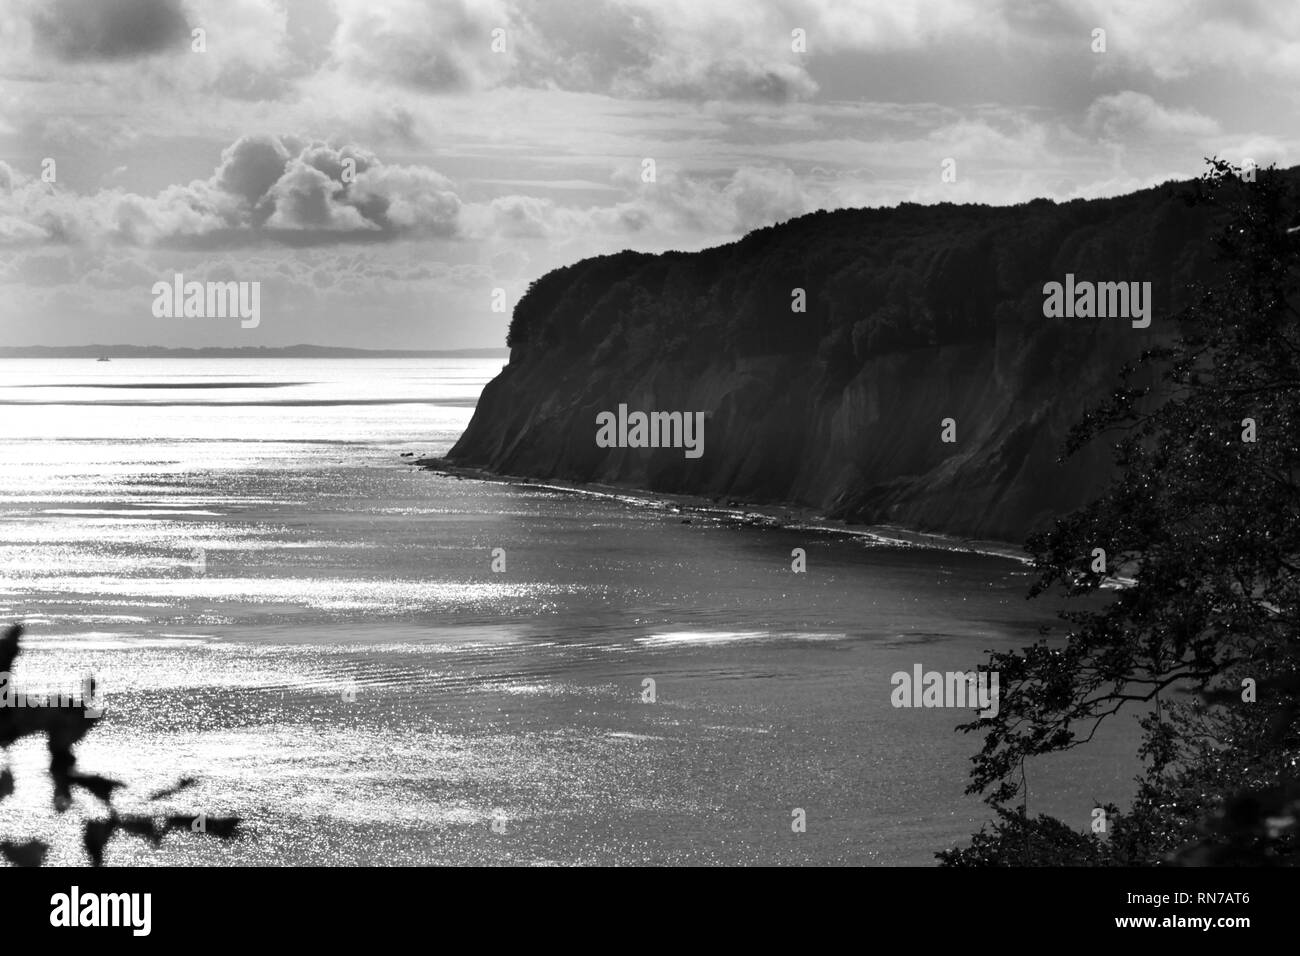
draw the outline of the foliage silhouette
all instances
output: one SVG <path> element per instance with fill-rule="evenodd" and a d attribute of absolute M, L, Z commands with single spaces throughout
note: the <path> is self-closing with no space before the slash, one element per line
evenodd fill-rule
<path fill-rule="evenodd" d="M 0 706 L 0 750 L 6 750 L 21 737 L 43 735 L 47 738 L 55 810 L 61 814 L 71 807 L 74 789 L 84 789 L 108 809 L 108 817 L 85 822 L 82 843 L 94 866 L 102 865 L 106 846 L 116 834 L 140 836 L 157 846 L 168 832 L 175 830 L 197 830 L 225 840 L 235 836 L 240 820 L 233 817 L 208 817 L 200 815 L 153 815 L 119 812 L 113 804 L 114 793 L 125 785 L 120 780 L 78 771 L 74 748 L 95 725 L 97 718 L 88 715 L 88 700 L 94 700 L 93 682 L 81 703 L 59 701 L 36 707 Z M 15 866 L 41 866 L 50 847 L 38 838 L 22 842 L 0 841 L 0 853 Z M 11 675 L 20 649 L 21 625 L 8 626 L 0 637 L 0 673 Z M 149 796 L 150 802 L 167 798 L 192 786 L 196 780 L 188 777 Z M 14 792 L 14 777 L 8 766 L 0 772 L 0 802 Z"/>
<path fill-rule="evenodd" d="M 1070 854 L 1076 863 L 1276 864 L 1297 860 L 1297 692 L 1300 686 L 1300 484 L 1300 239 L 1294 227 L 1299 209 L 1294 181 L 1271 167 L 1248 179 L 1238 167 L 1214 158 L 1187 200 L 1220 213 L 1216 243 L 1222 270 L 1212 283 L 1197 284 L 1193 304 L 1176 316 L 1178 335 L 1123 368 L 1120 387 L 1076 427 L 1067 444 L 1066 457 L 1103 436 L 1113 436 L 1117 475 L 1102 495 L 1026 543 L 1039 575 L 1030 597 L 1054 591 L 1095 602 L 1112 594 L 1103 607 L 1061 612 L 1071 628 L 1064 644 L 1042 640 L 1022 650 L 992 653 L 986 666 L 1001 676 L 1002 700 L 997 717 L 961 726 L 986 736 L 974 763 L 968 792 L 984 793 L 1000 816 L 992 832 L 981 831 L 970 849 L 938 854 L 945 863 L 960 865 L 1034 863 L 1062 844 L 1056 821 L 1006 809 L 1021 790 L 1017 777 L 1027 759 L 1089 743 L 1101 723 L 1124 710 L 1143 707 L 1141 750 L 1147 768 L 1129 814 L 1111 814 L 1108 838 L 1082 834 Z M 1092 570 L 1092 549 L 1101 547 L 1108 557 L 1105 572 Z M 1257 440 L 1247 441 L 1246 419 L 1253 420 Z"/>

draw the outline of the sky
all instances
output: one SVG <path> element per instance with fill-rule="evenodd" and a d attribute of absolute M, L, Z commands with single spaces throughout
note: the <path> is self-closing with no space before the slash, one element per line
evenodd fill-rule
<path fill-rule="evenodd" d="M 599 253 L 702 249 L 816 209 L 942 202 L 1006 203 L 1114 195 L 1202 172 L 1206 156 L 1293 166 L 1300 137 L 1300 4 L 1263 0 L 898 0 L 0 0 L 0 345 L 280 346 L 294 343 L 420 349 L 501 346 L 513 304 L 533 280 L 553 268 Z M 260 283 L 260 320 L 252 327 L 236 318 L 156 315 L 154 283 L 184 281 Z"/>

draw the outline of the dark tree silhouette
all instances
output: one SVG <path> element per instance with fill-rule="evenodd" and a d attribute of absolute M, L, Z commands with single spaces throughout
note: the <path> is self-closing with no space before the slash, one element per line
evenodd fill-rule
<path fill-rule="evenodd" d="M 1000 673 L 1003 694 L 997 718 L 965 724 L 963 730 L 985 732 L 985 745 L 975 757 L 969 792 L 982 792 L 1000 812 L 994 834 L 982 833 L 971 850 L 939 855 L 949 863 L 1033 861 L 1033 845 L 1055 823 L 1006 808 L 1018 794 L 1025 759 L 1086 744 L 1104 720 L 1127 709 L 1141 708 L 1146 772 L 1130 815 L 1114 815 L 1102 862 L 1282 862 L 1295 857 L 1297 694 L 1300 684 L 1300 463 L 1300 242 L 1294 181 L 1271 167 L 1252 175 L 1214 158 L 1188 201 L 1218 211 L 1220 276 L 1198 289 L 1195 303 L 1176 317 L 1177 335 L 1123 369 L 1121 386 L 1073 430 L 1066 457 L 1101 436 L 1113 436 L 1117 475 L 1100 497 L 1026 543 L 1040 575 L 1030 596 L 1053 592 L 1092 599 L 1091 609 L 1062 612 L 1071 627 L 1064 644 L 1043 640 L 1023 650 L 991 654 L 987 667 Z M 1105 550 L 1105 572 L 1093 568 L 1096 548 Z M 1127 580 L 1125 588 L 1101 592 L 1116 576 Z"/>
<path fill-rule="evenodd" d="M 113 806 L 113 795 L 124 783 L 108 777 L 78 771 L 74 747 L 95 725 L 97 719 L 87 714 L 87 699 L 78 703 L 59 701 L 38 707 L 0 706 L 0 750 L 6 750 L 24 736 L 43 735 L 47 738 L 55 811 L 63 813 L 71 806 L 74 789 L 84 789 L 108 809 L 108 817 L 86 822 L 82 842 L 94 866 L 101 866 L 106 845 L 118 833 L 139 836 L 157 845 L 172 830 L 194 830 L 225 839 L 234 836 L 239 823 L 238 818 L 174 815 L 122 814 Z M 33 839 L 22 842 L 0 841 L 0 852 L 14 866 L 41 866 L 50 847 L 41 840 Z M 20 649 L 21 625 L 8 626 L 0 637 L 0 673 L 11 675 Z M 196 780 L 185 777 L 175 785 L 149 796 L 151 801 L 167 798 L 191 786 Z M 13 773 L 7 766 L 0 773 L 0 802 L 14 792 Z M 93 683 L 87 687 L 93 700 Z"/>

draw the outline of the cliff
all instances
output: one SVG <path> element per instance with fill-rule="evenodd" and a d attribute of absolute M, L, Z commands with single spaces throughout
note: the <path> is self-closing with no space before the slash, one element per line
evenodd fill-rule
<path fill-rule="evenodd" d="M 1043 199 L 1012 207 L 942 205 L 816 212 L 699 253 L 623 253 L 580 261 L 536 280 L 515 308 L 509 335 L 510 362 L 485 389 L 469 426 L 447 459 L 510 475 L 627 484 L 652 490 L 808 506 L 847 520 L 1014 541 L 1086 499 L 1110 471 L 1109 449 L 1095 446 L 1061 464 L 1063 438 L 1085 409 L 1113 388 L 1122 364 L 1173 331 L 1172 315 L 1189 300 L 1191 283 L 1214 271 L 1208 214 L 1182 200 L 1190 184 L 1171 184 L 1122 197 L 1057 204 Z M 631 410 L 706 411 L 704 454 L 692 460 L 679 448 L 600 448 L 596 442 L 596 415 L 624 404 Z M 1044 318 L 1044 283 L 1064 281 L 1068 272 L 1082 282 L 1151 282 L 1151 327 L 1137 330 L 1127 318 Z M 941 419 L 956 421 L 956 442 L 941 442 Z M 792 312 L 795 288 L 805 290 L 806 312 Z"/>

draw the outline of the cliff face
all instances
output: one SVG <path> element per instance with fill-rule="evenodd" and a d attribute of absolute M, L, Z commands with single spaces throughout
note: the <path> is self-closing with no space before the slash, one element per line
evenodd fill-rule
<path fill-rule="evenodd" d="M 1172 314 L 1189 301 L 1189 284 L 1213 271 L 1208 218 L 1179 197 L 1189 187 L 1170 185 L 1115 199 L 998 207 L 939 205 L 815 213 L 700 253 L 621 254 L 590 259 L 549 273 L 531 286 L 512 316 L 509 365 L 485 389 L 469 427 L 447 457 L 455 462 L 513 475 L 629 484 L 653 490 L 810 506 L 853 521 L 897 523 L 925 530 L 1017 541 L 1055 515 L 1081 504 L 1110 471 L 1109 451 L 1099 446 L 1058 464 L 1067 429 L 1115 384 L 1122 364 L 1173 331 Z M 600 448 L 595 441 L 597 414 L 628 410 L 706 412 L 703 455 L 690 460 L 680 448 Z M 1064 282 L 1068 272 L 1083 282 L 1151 282 L 1151 327 L 1135 330 L 1128 318 L 1044 318 L 1044 282 Z M 956 443 L 941 442 L 941 420 L 956 420 Z M 804 290 L 806 312 L 791 312 L 796 289 Z"/>

